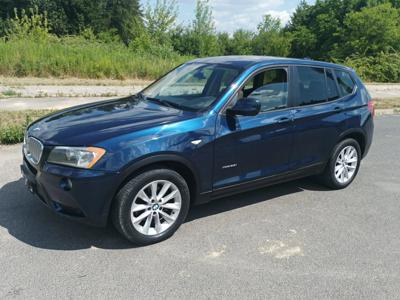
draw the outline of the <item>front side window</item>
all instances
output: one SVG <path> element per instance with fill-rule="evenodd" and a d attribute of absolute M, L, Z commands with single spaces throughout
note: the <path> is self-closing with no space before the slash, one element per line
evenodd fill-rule
<path fill-rule="evenodd" d="M 351 94 L 353 91 L 355 86 L 354 82 L 351 77 L 349 73 L 345 71 L 339 70 L 335 70 L 335 72 L 339 88 L 341 95 L 344 96 Z"/>
<path fill-rule="evenodd" d="M 288 92 L 288 79 L 287 70 L 284 68 L 279 68 L 275 69 L 270 69 L 257 74 L 252 77 L 246 82 L 244 86 L 239 92 L 239 98 L 246 98 L 250 97 L 255 99 L 259 101 L 261 105 L 261 111 L 263 112 L 281 108 L 285 108 L 287 106 Z"/>
<path fill-rule="evenodd" d="M 143 96 L 152 101 L 157 101 L 163 104 L 172 106 L 186 110 L 199 111 L 207 108 L 220 96 L 221 96 L 239 74 L 241 70 L 232 66 L 217 64 L 189 63 L 183 65 L 172 71 L 142 92 Z"/>
<path fill-rule="evenodd" d="M 310 67 L 300 66 L 294 68 L 295 78 L 295 83 L 294 90 L 296 91 L 294 95 L 295 105 L 298 106 L 310 105 L 325 102 L 327 101 L 325 74 L 324 68 Z"/>

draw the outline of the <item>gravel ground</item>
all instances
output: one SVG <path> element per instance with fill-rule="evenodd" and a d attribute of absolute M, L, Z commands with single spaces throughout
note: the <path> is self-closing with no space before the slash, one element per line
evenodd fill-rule
<path fill-rule="evenodd" d="M 150 82 L 146 81 L 132 81 L 132 86 L 120 85 L 95 85 L 97 82 L 89 81 L 85 83 L 92 85 L 71 85 L 79 82 L 67 81 L 68 85 L 63 84 L 55 85 L 42 85 L 36 84 L 17 86 L 7 85 L 8 81 L 2 83 L 0 77 L 0 95 L 6 95 L 6 97 L 0 100 L 0 110 L 7 110 L 11 111 L 29 109 L 60 109 L 76 105 L 124 96 L 133 94 L 143 89 Z M 374 98 L 379 99 L 389 99 L 400 102 L 400 84 L 369 84 L 368 88 Z M 108 82 L 111 84 L 116 84 L 116 82 Z M 44 83 L 53 83 L 50 81 Z"/>
<path fill-rule="evenodd" d="M 47 98 L 38 98 L 34 99 L 30 98 L 14 98 L 0 99 L 0 111 L 15 111 L 32 109 L 36 110 L 47 109 L 51 109 L 56 110 L 78 105 L 82 104 L 91 103 L 98 101 L 116 98 L 119 97 L 75 97 L 73 98 L 67 97 L 51 98 L 45 97 Z"/>
<path fill-rule="evenodd" d="M 400 116 L 377 117 L 374 142 L 369 154 L 363 162 L 358 176 L 351 186 L 342 191 L 329 191 L 308 179 L 301 180 L 218 200 L 192 209 L 187 221 L 172 238 L 162 243 L 137 249 L 124 241 L 112 227 L 104 229 L 92 228 L 62 219 L 43 207 L 40 202 L 28 193 L 20 180 L 19 165 L 21 161 L 20 146 L 0 147 L 0 268 L 3 276 L 0 282 L 0 298 L 59 299 L 111 299 L 123 298 L 146 299 L 162 297 L 168 299 L 226 299 L 230 298 L 275 299 L 332 299 L 398 299 L 400 292 L 400 181 L 400 162 L 398 158 L 400 151 Z"/>
<path fill-rule="evenodd" d="M 124 96 L 132 94 L 146 87 L 151 82 L 147 81 L 133 81 L 128 85 L 117 82 L 108 82 L 113 85 L 100 85 L 90 81 L 77 82 L 71 81 L 56 85 L 51 82 L 46 82 L 39 84 L 13 85 L 6 82 L 2 83 L 0 79 L 0 95 L 22 98 L 31 98 L 35 97 L 39 98 L 46 97 L 91 97 Z M 373 97 L 381 99 L 400 97 L 400 84 L 368 84 L 367 87 Z"/>

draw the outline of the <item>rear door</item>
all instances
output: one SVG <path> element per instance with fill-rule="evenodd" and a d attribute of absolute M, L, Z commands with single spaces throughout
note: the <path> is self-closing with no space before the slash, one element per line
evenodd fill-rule
<path fill-rule="evenodd" d="M 293 98 L 294 144 L 294 149 L 291 156 L 291 166 L 294 170 L 318 165 L 325 162 L 328 158 L 331 150 L 336 142 L 339 134 L 345 126 L 345 122 L 346 118 L 343 112 L 343 103 L 339 100 L 341 96 L 337 86 L 337 82 L 334 73 L 332 69 L 310 66 L 292 66 L 293 82 Z"/>

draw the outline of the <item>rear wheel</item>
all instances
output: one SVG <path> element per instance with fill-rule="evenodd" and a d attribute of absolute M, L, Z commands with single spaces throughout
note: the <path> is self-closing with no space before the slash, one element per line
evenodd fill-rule
<path fill-rule="evenodd" d="M 346 187 L 353 181 L 357 174 L 360 166 L 361 156 L 361 152 L 360 147 L 357 141 L 353 139 L 349 138 L 342 141 L 336 145 L 333 151 L 330 159 L 322 176 L 323 183 L 329 187 L 335 189 L 341 189 Z"/>
<path fill-rule="evenodd" d="M 143 173 L 134 178 L 121 188 L 116 197 L 113 209 L 113 222 L 115 226 L 127 239 L 136 244 L 141 245 L 145 245 L 159 242 L 168 238 L 176 231 L 183 222 L 186 217 L 189 208 L 190 198 L 189 188 L 183 177 L 175 171 L 168 169 L 155 169 Z"/>

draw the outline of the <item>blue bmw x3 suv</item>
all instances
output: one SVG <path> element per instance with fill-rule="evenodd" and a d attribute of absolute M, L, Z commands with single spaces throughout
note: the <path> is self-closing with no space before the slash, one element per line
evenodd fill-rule
<path fill-rule="evenodd" d="M 158 242 L 171 236 L 183 222 L 191 205 L 240 192 L 302 177 L 315 175 L 333 189 L 345 188 L 353 181 L 372 142 L 374 108 L 369 93 L 353 70 L 339 65 L 311 60 L 248 56 L 230 56 L 197 59 L 179 66 L 134 96 L 73 107 L 42 118 L 29 126 L 24 138 L 22 173 L 28 186 L 46 205 L 59 214 L 94 225 L 105 226 L 110 219 L 123 236 L 134 243 L 143 245 Z"/>

